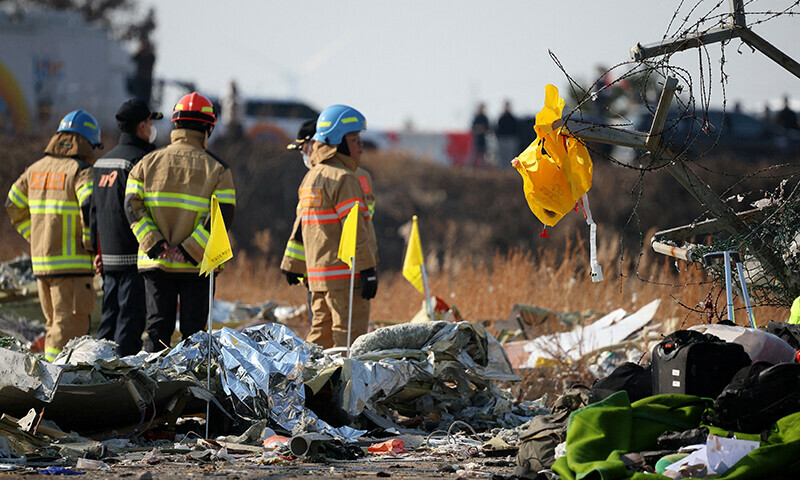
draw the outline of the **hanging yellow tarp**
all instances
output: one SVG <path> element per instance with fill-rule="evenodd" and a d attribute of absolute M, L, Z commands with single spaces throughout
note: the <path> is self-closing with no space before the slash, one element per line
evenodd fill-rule
<path fill-rule="evenodd" d="M 534 128 L 537 135 L 536 140 L 511 163 L 522 176 L 525 196 L 531 210 L 546 226 L 553 226 L 567 213 L 572 210 L 578 200 L 591 188 L 593 167 L 589 153 L 584 144 L 570 134 L 565 127 L 553 128 L 553 123 L 561 118 L 565 102 L 559 96 L 557 87 L 547 84 L 544 108 L 537 114 Z"/>

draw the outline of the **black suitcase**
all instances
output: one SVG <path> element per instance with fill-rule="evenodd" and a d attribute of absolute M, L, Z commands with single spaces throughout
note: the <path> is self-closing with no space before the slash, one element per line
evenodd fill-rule
<path fill-rule="evenodd" d="M 741 345 L 723 341 L 714 336 L 690 330 L 679 330 L 671 334 L 653 348 L 652 357 L 653 394 L 684 394 L 712 398 L 716 398 L 739 370 L 751 364 L 750 358 Z"/>

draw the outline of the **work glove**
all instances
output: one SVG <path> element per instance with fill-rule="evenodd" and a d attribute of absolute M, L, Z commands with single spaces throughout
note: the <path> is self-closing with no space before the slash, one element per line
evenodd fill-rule
<path fill-rule="evenodd" d="M 377 291 L 378 285 L 378 279 L 377 272 L 375 268 L 370 268 L 360 272 L 362 283 L 362 290 L 361 294 L 362 298 L 369 300 L 375 297 Z"/>
<path fill-rule="evenodd" d="M 162 239 L 155 244 L 151 249 L 146 252 L 149 258 L 154 259 L 158 259 L 165 251 L 169 246 L 166 240 Z"/>
<path fill-rule="evenodd" d="M 280 271 L 286 276 L 287 283 L 290 285 L 294 285 L 299 284 L 303 277 L 303 275 L 283 270 Z"/>

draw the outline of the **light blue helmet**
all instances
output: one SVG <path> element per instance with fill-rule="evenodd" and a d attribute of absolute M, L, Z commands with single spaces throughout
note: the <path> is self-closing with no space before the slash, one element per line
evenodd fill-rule
<path fill-rule="evenodd" d="M 93 116 L 83 110 L 79 109 L 71 112 L 64 116 L 59 125 L 57 132 L 67 131 L 76 133 L 86 138 L 93 147 L 99 147 L 102 145 L 101 140 L 101 132 L 99 124 Z"/>
<path fill-rule="evenodd" d="M 366 120 L 364 116 L 354 108 L 344 105 L 336 105 L 328 106 L 321 114 L 317 121 L 315 134 L 313 140 L 331 145 L 337 145 L 341 143 L 345 134 L 353 132 L 358 132 L 367 129 Z"/>

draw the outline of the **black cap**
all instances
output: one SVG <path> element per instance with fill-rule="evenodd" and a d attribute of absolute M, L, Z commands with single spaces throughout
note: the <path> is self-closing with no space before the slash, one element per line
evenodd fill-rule
<path fill-rule="evenodd" d="M 152 119 L 155 120 L 163 118 L 163 114 L 159 112 L 152 112 L 144 101 L 136 99 L 131 99 L 122 104 L 117 111 L 115 116 L 119 126 L 122 127 L 126 125 L 135 125 L 148 119 Z"/>
<path fill-rule="evenodd" d="M 299 130 L 297 135 L 297 139 L 288 145 L 287 144 L 287 149 L 294 150 L 299 149 L 315 135 L 316 131 L 316 119 L 312 120 L 309 120 L 303 123 Z"/>

